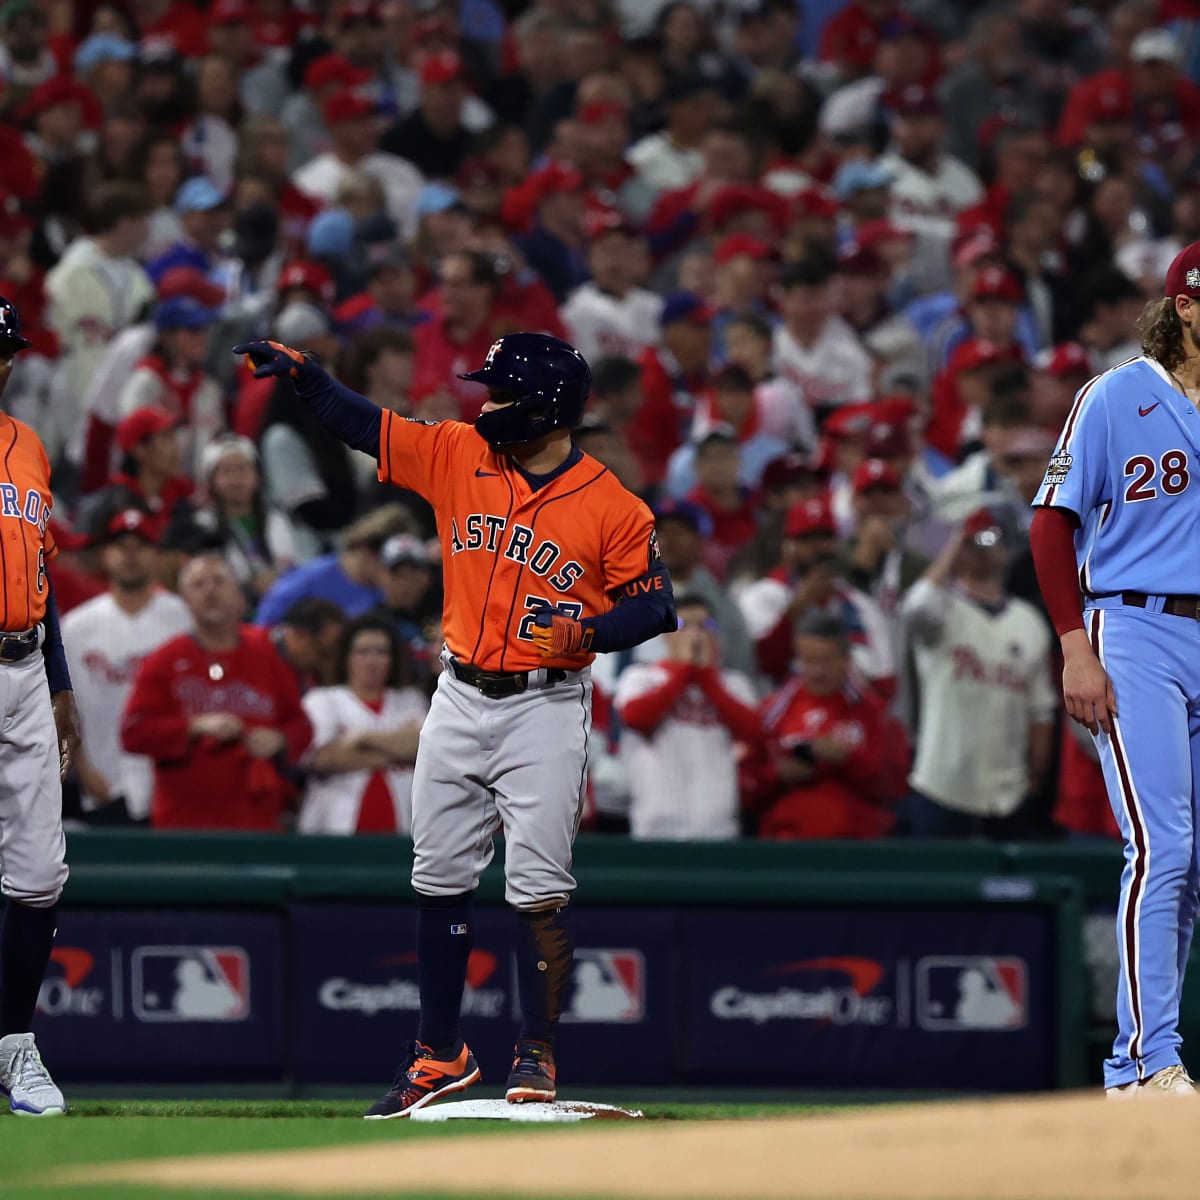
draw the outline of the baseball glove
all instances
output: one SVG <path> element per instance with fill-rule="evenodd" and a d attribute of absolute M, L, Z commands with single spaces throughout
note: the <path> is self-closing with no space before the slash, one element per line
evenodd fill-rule
<path fill-rule="evenodd" d="M 593 636 L 593 630 L 559 609 L 546 605 L 535 613 L 531 635 L 542 658 L 562 658 L 589 651 Z"/>

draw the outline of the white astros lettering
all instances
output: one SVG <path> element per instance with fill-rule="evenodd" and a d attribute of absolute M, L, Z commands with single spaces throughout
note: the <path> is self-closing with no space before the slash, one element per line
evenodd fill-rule
<path fill-rule="evenodd" d="M 557 592 L 566 593 L 586 574 L 583 566 L 574 560 L 563 563 L 552 577 L 549 572 L 557 566 L 563 553 L 562 548 L 551 539 L 544 539 L 534 547 L 534 530 L 515 522 L 510 526 L 506 517 L 491 514 L 473 513 L 466 516 L 460 531 L 458 517 L 452 518 L 450 524 L 451 554 L 481 550 L 491 553 L 500 553 L 504 558 L 529 568 L 538 577 L 550 577 L 546 580 Z"/>
<path fill-rule="evenodd" d="M 22 519 L 37 528 L 40 533 L 45 533 L 54 505 L 45 499 L 36 489 L 28 489 L 23 496 L 13 483 L 0 483 L 0 517 Z"/>

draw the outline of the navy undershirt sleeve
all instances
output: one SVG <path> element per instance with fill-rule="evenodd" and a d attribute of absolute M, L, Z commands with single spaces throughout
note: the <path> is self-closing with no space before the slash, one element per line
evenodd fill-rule
<path fill-rule="evenodd" d="M 51 695 L 72 690 L 71 682 L 61 634 L 60 620 L 52 585 L 47 577 L 47 585 L 48 591 L 44 621 L 44 638 L 42 649 L 49 687 Z"/>
<path fill-rule="evenodd" d="M 663 633 L 675 632 L 678 625 L 669 574 L 661 562 L 657 560 L 643 578 L 649 580 L 660 578 L 664 581 L 661 588 L 652 587 L 633 595 L 624 594 L 616 606 L 607 613 L 582 619 L 581 625 L 594 631 L 590 650 L 603 653 L 630 649 Z"/>
<path fill-rule="evenodd" d="M 298 394 L 309 406 L 325 426 L 347 445 L 378 458 L 381 434 L 382 410 L 367 398 L 337 382 L 314 362 L 308 359 L 293 382 Z"/>

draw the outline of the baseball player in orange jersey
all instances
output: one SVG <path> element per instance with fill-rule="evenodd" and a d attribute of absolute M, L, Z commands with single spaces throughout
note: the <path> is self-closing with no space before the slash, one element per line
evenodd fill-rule
<path fill-rule="evenodd" d="M 52 507 L 49 462 L 41 441 L 31 428 L 0 412 L 0 574 L 4 580 L 0 616 L 0 889 L 7 901 L 0 938 L 0 1094 L 7 1096 L 12 1113 L 29 1116 L 62 1115 L 67 1106 L 39 1056 L 31 1026 L 55 931 L 57 903 L 67 876 L 61 813 L 61 784 L 79 739 L 78 722 L 51 584 L 45 566 L 57 551 L 48 528 Z M 0 296 L 0 393 L 9 379 L 16 353 L 30 344 L 20 333 L 18 313 Z"/>
<path fill-rule="evenodd" d="M 442 545 L 445 586 L 443 672 L 422 732 L 413 781 L 414 886 L 418 907 L 419 1026 L 390 1089 L 365 1115 L 372 1120 L 403 1117 L 443 1095 L 464 1090 L 481 1077 L 477 1063 L 460 1036 L 459 1015 L 472 936 L 472 895 L 493 853 L 492 838 L 503 822 L 506 843 L 506 896 L 518 917 L 517 975 L 523 1021 L 505 1091 L 509 1102 L 552 1101 L 556 1095 L 554 1037 L 572 978 L 571 855 L 584 799 L 591 692 L 589 665 L 595 652 L 629 648 L 677 626 L 670 580 L 658 554 L 651 512 L 601 465 L 574 446 L 569 432 L 581 420 L 592 377 L 583 357 L 567 343 L 541 334 L 515 333 L 493 343 L 481 368 L 462 377 L 486 385 L 489 397 L 475 424 L 425 422 L 387 412 L 338 384 L 301 353 L 268 341 L 236 347 L 262 375 L 290 377 L 304 400 L 346 444 L 378 455 L 380 479 L 418 492 L 434 506 Z"/>

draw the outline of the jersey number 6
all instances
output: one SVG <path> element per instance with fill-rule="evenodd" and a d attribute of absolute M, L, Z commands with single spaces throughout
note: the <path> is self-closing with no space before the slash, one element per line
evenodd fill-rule
<path fill-rule="evenodd" d="M 533 622 L 539 609 L 552 606 L 576 620 L 581 619 L 583 605 L 575 602 L 553 601 L 538 596 L 526 595 L 525 600 L 526 613 L 521 619 L 517 637 L 522 640 L 532 640 L 532 634 Z"/>
<path fill-rule="evenodd" d="M 1161 472 L 1159 482 L 1164 493 L 1169 496 L 1180 495 L 1189 485 L 1188 456 L 1183 450 L 1173 449 L 1164 453 L 1156 466 L 1152 458 L 1142 455 L 1131 457 L 1124 465 L 1124 477 L 1133 479 L 1126 489 L 1124 498 L 1126 503 L 1134 503 L 1156 498 L 1159 492 L 1154 485 L 1157 472 Z"/>

